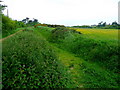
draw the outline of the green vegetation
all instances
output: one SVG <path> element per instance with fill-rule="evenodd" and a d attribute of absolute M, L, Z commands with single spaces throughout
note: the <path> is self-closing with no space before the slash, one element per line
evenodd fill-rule
<path fill-rule="evenodd" d="M 25 26 L 32 26 L 40 23 L 38 21 L 37 19 L 31 20 L 27 17 L 21 21 L 25 24 L 27 25 Z"/>
<path fill-rule="evenodd" d="M 3 83 L 4 81 L 3 86 L 5 88 L 39 88 L 43 87 L 52 88 L 77 88 L 75 87 L 82 88 L 119 88 L 119 77 L 118 52 L 118 48 L 117 43 L 115 44 L 109 43 L 104 40 L 90 38 L 86 38 L 86 34 L 80 33 L 81 32 L 74 30 L 76 29 L 60 28 L 50 28 L 48 27 L 40 26 L 36 28 L 31 27 L 27 28 L 22 32 L 20 32 L 4 41 L 3 42 Z"/>
<path fill-rule="evenodd" d="M 72 26 L 72 27 L 77 28 L 92 28 L 105 29 L 120 29 L 120 23 L 119 25 L 116 21 L 111 23 L 112 24 L 109 23 L 108 25 L 106 22 L 101 21 L 101 22 L 97 24 L 99 25 L 94 25 L 88 26 L 90 25 L 86 25 L 78 26 L 80 25 L 76 26 Z"/>
<path fill-rule="evenodd" d="M 3 50 L 2 54 L 3 64 L 3 88 L 14 88 L 12 89 L 19 88 L 39 88 L 43 87 L 50 88 L 71 88 L 75 85 L 73 84 L 72 83 L 72 79 L 71 81 L 70 76 L 66 71 L 66 70 L 56 56 L 54 50 L 51 49 L 51 47 L 39 33 L 39 37 L 35 32 L 31 32 L 31 30 L 28 31 L 22 32 L 21 32 L 12 37 L 8 38 L 7 40 L 3 41 Z"/>
<path fill-rule="evenodd" d="M 17 28 L 25 27 L 25 24 L 19 21 L 15 21 L 10 18 L 9 17 L 2 14 L 2 37 L 5 37 L 10 35 L 16 32 L 16 28 L 18 32 L 18 30 Z"/>
<path fill-rule="evenodd" d="M 119 55 L 118 51 L 119 47 L 118 48 L 118 43 L 115 43 L 116 44 L 111 43 L 105 42 L 106 41 L 102 38 L 97 40 L 95 37 L 95 39 L 91 38 L 86 38 L 86 36 L 87 35 L 76 32 L 73 30 L 65 28 L 55 28 L 57 29 L 53 29 L 50 33 L 50 30 L 47 31 L 46 29 L 38 30 L 46 37 L 48 34 L 49 38 L 46 39 L 54 46 L 58 48 L 60 48 L 61 49 L 56 51 L 59 53 L 57 53 L 59 57 L 63 63 L 68 69 L 69 67 L 72 74 L 75 81 L 76 79 L 76 84 L 78 87 L 93 88 L 117 88 L 119 87 L 118 82 L 119 84 L 119 72 L 118 55 Z M 101 32 L 104 31 L 103 29 Z M 114 41 L 116 42 L 118 40 Z M 73 69 L 74 67 L 76 69 Z M 72 68 L 73 70 L 71 71 Z M 110 42 L 110 40 L 108 41 Z M 112 40 L 112 37 L 111 38 Z M 69 54 L 70 53 L 72 54 Z"/>
<path fill-rule="evenodd" d="M 61 38 L 61 40 L 60 38 L 61 42 L 59 42 L 58 47 L 59 47 L 72 53 L 76 54 L 78 56 L 82 57 L 86 60 L 93 61 L 99 63 L 99 62 L 104 65 L 108 68 L 113 71 L 120 72 L 117 70 L 120 70 L 116 67 L 118 67 L 118 43 L 114 44 L 115 45 L 106 42 L 103 40 L 102 42 L 102 39 L 97 41 L 95 38 L 95 40 L 92 38 L 93 39 L 89 38 L 85 38 L 87 37 L 83 34 L 78 34 L 76 33 L 70 34 L 67 36 L 66 36 L 67 35 L 62 33 L 63 37 L 64 35 L 65 37 L 66 38 Z M 60 32 L 64 32 L 58 29 L 60 35 Z M 59 38 L 60 37 L 56 37 L 56 39 L 59 39 Z M 54 40 L 53 36 L 51 40 Z M 58 43 L 57 40 L 56 41 L 55 39 L 56 43 Z M 55 33 L 57 34 L 59 33 Z M 54 34 L 51 35 L 54 35 L 55 36 Z M 57 36 L 59 35 L 56 35 Z"/>
<path fill-rule="evenodd" d="M 101 40 L 99 41 L 104 41 L 108 43 L 113 41 L 113 43 L 117 44 L 118 42 L 118 31 L 120 30 L 114 29 L 76 29 L 74 30 L 79 31 L 84 34 L 85 34 L 84 37 L 96 40 L 96 41 Z"/>
<path fill-rule="evenodd" d="M 21 88 L 120 88 L 119 84 L 120 80 L 120 72 L 119 68 L 120 66 L 118 62 L 119 58 L 119 51 L 120 47 L 118 44 L 119 40 L 118 39 L 118 32 L 119 26 L 116 21 L 111 24 L 107 25 L 106 22 L 101 22 L 96 26 L 86 26 L 88 25 L 80 26 L 72 26 L 76 28 L 66 27 L 62 25 L 40 24 L 37 19 L 31 20 L 27 17 L 21 21 L 13 20 L 7 16 L 2 14 L 2 23 L 0 23 L 3 27 L 2 34 L 0 33 L 1 38 L 8 37 L 5 39 L 1 39 L 0 43 L 2 43 L 2 54 L 2 77 L 3 89 L 7 89 L 12 88 L 12 89 Z M 3 5 L 0 9 L 4 10 L 5 6 Z M 84 28 L 92 28 L 90 29 L 82 29 Z M 20 31 L 22 32 L 17 32 Z"/>

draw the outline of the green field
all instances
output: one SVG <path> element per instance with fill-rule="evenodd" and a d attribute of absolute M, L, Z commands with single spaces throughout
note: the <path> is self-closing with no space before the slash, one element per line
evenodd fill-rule
<path fill-rule="evenodd" d="M 111 39 L 118 40 L 118 29 L 76 29 L 76 30 L 81 32 L 86 35 L 91 35 L 89 36 L 97 39 L 98 39 L 98 38 L 110 40 Z"/>
<path fill-rule="evenodd" d="M 108 42 L 113 42 L 113 43 L 117 42 L 118 44 L 118 31 L 120 30 L 116 29 L 75 29 L 76 31 L 80 31 L 81 32 L 88 38 L 99 40 L 103 41 L 104 39 L 104 41 L 110 43 Z"/>
<path fill-rule="evenodd" d="M 36 28 L 30 27 L 23 31 L 22 31 L 18 33 L 13 36 L 6 39 L 6 40 L 2 41 L 3 45 L 3 56 L 2 61 L 3 59 L 3 87 L 6 88 L 21 88 L 19 87 L 25 88 L 29 87 L 30 88 L 39 88 L 43 87 L 52 88 L 120 88 L 119 85 L 119 73 L 118 54 L 119 56 L 118 49 L 119 49 L 118 42 L 118 30 L 114 30 L 94 29 L 82 29 L 70 28 L 72 29 L 66 28 L 58 28 L 40 27 Z M 77 32 L 81 32 L 81 34 L 79 33 Z"/>

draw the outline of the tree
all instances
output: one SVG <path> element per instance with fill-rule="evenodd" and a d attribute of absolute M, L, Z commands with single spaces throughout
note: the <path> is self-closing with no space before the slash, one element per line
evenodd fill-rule
<path fill-rule="evenodd" d="M 33 22 L 37 23 L 39 21 L 36 19 L 35 18 Z"/>
<path fill-rule="evenodd" d="M 22 22 L 26 24 L 26 19 L 23 19 Z"/>
<path fill-rule="evenodd" d="M 27 17 L 21 21 L 26 24 L 29 22 L 29 18 Z"/>
<path fill-rule="evenodd" d="M 102 25 L 104 28 L 106 26 L 106 22 L 105 21 Z"/>
<path fill-rule="evenodd" d="M 2 11 L 8 6 L 6 5 L 1 5 L 0 3 L 0 14 L 2 14 Z M 2 1 L 0 0 L 0 2 L 4 2 Z"/>
<path fill-rule="evenodd" d="M 115 21 L 116 22 L 112 22 L 112 25 L 117 25 L 119 24 Z"/>
<path fill-rule="evenodd" d="M 33 20 L 34 25 L 39 23 L 38 20 L 39 19 L 34 19 L 34 22 Z"/>
<path fill-rule="evenodd" d="M 29 20 L 27 24 L 28 25 L 33 25 L 33 21 L 31 20 Z"/>
<path fill-rule="evenodd" d="M 103 22 L 102 20 L 99 24 L 98 22 L 98 27 L 101 27 Z"/>
<path fill-rule="evenodd" d="M 38 20 L 37 19 L 31 20 L 27 17 L 26 18 L 22 20 L 22 22 L 29 26 L 32 25 L 39 24 Z"/>
<path fill-rule="evenodd" d="M 29 19 L 30 18 L 26 17 L 26 23 L 28 23 Z"/>
<path fill-rule="evenodd" d="M 28 23 L 32 23 L 34 21 L 30 20 L 29 19 Z"/>

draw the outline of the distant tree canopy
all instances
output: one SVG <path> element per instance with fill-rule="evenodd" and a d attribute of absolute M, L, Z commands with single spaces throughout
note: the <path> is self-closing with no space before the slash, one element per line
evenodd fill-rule
<path fill-rule="evenodd" d="M 46 24 L 48 27 L 54 27 L 52 28 L 59 27 L 66 27 L 63 25 L 58 25 Z"/>
<path fill-rule="evenodd" d="M 112 22 L 112 25 L 117 25 L 119 24 L 115 21 L 116 22 Z"/>
<path fill-rule="evenodd" d="M 92 27 L 88 25 L 84 25 L 82 26 L 74 26 L 72 27 L 79 28 L 92 28 Z"/>
<path fill-rule="evenodd" d="M 94 25 L 88 26 L 90 25 L 77 26 L 73 26 L 71 27 L 80 28 L 96 28 L 109 29 L 120 29 L 120 24 L 119 24 L 115 21 L 116 22 L 112 22 L 112 24 L 107 24 L 106 22 L 100 21 L 102 22 L 98 23 L 98 25 Z"/>
<path fill-rule="evenodd" d="M 58 27 L 66 27 L 63 25 L 58 25 L 46 24 L 37 24 L 33 26 L 35 27 L 35 28 L 39 26 L 46 26 L 55 28 Z"/>
<path fill-rule="evenodd" d="M 28 26 L 33 26 L 40 23 L 38 21 L 37 19 L 30 20 L 27 16 L 26 18 L 21 21 Z"/>
<path fill-rule="evenodd" d="M 1 12 L 8 6 L 4 5 L 1 5 L 0 3 L 0 10 Z"/>
<path fill-rule="evenodd" d="M 97 25 L 96 28 L 99 27 L 97 28 L 110 29 L 120 29 L 120 25 L 115 21 L 116 22 L 112 22 L 112 24 L 107 24 L 106 22 L 102 22 Z"/>

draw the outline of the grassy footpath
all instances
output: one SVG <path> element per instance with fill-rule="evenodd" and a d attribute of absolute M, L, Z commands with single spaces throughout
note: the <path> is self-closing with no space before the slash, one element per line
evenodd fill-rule
<path fill-rule="evenodd" d="M 77 86 L 77 87 L 82 88 L 118 88 L 118 86 L 116 85 L 118 85 L 115 80 L 115 77 L 118 77 L 114 74 L 113 74 L 110 72 L 102 68 L 98 65 L 97 64 L 92 62 L 88 62 L 82 59 L 83 58 L 76 57 L 76 55 L 74 54 L 72 54 L 63 50 L 60 49 L 54 46 L 54 51 L 55 49 L 57 53 L 56 53 L 59 58 L 63 64 L 64 65 L 68 68 L 68 72 L 70 72 L 72 76 L 72 78 L 74 82 Z"/>

